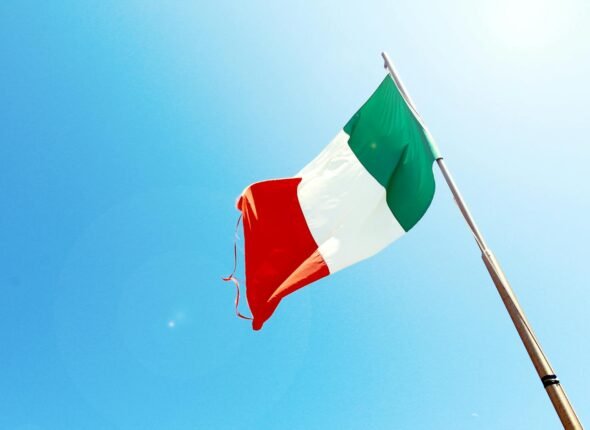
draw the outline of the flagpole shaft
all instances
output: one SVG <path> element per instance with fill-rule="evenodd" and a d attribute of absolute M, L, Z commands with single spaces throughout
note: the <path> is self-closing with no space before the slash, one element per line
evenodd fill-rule
<path fill-rule="evenodd" d="M 483 261 L 507 310 L 537 372 L 556 411 L 565 429 L 570 430 L 581 430 L 583 427 L 541 347 L 508 281 L 495 257 L 487 245 L 441 156 L 436 161 L 466 222 L 474 236 L 475 240 L 481 251 Z M 395 70 L 394 66 L 387 54 L 383 52 L 382 55 L 386 68 L 402 94 L 422 124 L 421 119 L 414 104 Z"/>
<path fill-rule="evenodd" d="M 584 429 L 555 373 L 541 347 L 507 279 L 494 255 L 487 246 L 472 217 L 443 159 L 439 157 L 436 161 L 448 185 L 459 208 L 471 230 L 481 250 L 484 263 L 510 316 L 519 335 L 555 409 L 565 429 L 570 430 Z"/>

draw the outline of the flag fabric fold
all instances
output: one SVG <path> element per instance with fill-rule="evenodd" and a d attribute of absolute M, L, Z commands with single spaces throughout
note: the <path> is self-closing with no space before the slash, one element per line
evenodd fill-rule
<path fill-rule="evenodd" d="M 431 203 L 435 188 L 432 164 L 439 156 L 436 146 L 411 104 L 388 74 L 373 94 L 320 154 L 292 178 L 270 180 L 256 183 L 247 187 L 238 200 L 238 209 L 242 212 L 245 246 L 246 297 L 253 316 L 253 329 L 259 330 L 285 296 L 302 287 L 375 254 L 410 230 L 422 217 Z"/>

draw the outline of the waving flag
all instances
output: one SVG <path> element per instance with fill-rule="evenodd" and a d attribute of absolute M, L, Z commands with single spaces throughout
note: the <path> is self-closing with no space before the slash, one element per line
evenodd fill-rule
<path fill-rule="evenodd" d="M 481 252 L 483 261 L 565 429 L 583 429 L 582 425 L 553 369 L 543 351 L 501 267 L 480 232 L 445 163 L 399 79 L 387 54 L 381 53 L 389 73 L 370 98 L 317 157 L 293 177 L 255 183 L 246 188 L 236 203 L 243 217 L 245 240 L 247 297 L 253 316 L 253 328 L 258 331 L 275 310 L 283 297 L 306 285 L 373 255 L 411 229 L 422 217 L 431 203 L 436 188 L 431 165 L 436 161 L 461 213 L 470 229 Z M 235 282 L 238 293 L 235 302 L 237 316 L 249 319 L 238 312 L 239 284 L 233 274 L 223 280 Z M 237 248 L 234 243 L 234 273 L 237 265 Z"/>
<path fill-rule="evenodd" d="M 270 180 L 252 184 L 241 194 L 237 205 L 243 216 L 247 300 L 253 316 L 253 328 L 257 331 L 272 314 L 283 297 L 306 285 L 373 255 L 402 236 L 418 222 L 430 205 L 436 188 L 431 165 L 439 157 L 436 147 L 400 83 L 387 75 L 374 93 L 319 155 L 292 178 Z"/>

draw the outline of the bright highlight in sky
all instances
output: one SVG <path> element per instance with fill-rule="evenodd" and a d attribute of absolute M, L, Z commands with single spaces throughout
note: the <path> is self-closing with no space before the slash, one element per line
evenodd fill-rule
<path fill-rule="evenodd" d="M 563 38 L 570 28 L 565 24 L 573 19 L 570 6 L 568 1 L 547 0 L 543 1 L 527 0 L 500 0 L 491 2 L 484 9 L 489 28 L 494 38 L 508 48 L 523 50 L 540 49 L 554 44 Z"/>

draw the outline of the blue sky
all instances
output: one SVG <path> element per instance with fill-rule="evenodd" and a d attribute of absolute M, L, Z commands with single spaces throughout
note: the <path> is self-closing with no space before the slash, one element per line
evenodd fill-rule
<path fill-rule="evenodd" d="M 236 196 L 252 181 L 293 175 L 328 143 L 384 77 L 380 51 L 388 51 L 438 144 L 490 246 L 497 255 L 582 420 L 590 419 L 589 389 L 590 325 L 587 252 L 590 187 L 587 182 L 590 52 L 588 21 L 590 6 L 583 0 L 384 1 L 216 2 L 95 1 L 5 1 L 0 4 L 0 245 L 0 284 L 3 297 L 0 318 L 0 430 L 362 429 L 559 429 L 559 423 L 482 264 L 477 249 L 437 170 L 438 190 L 429 213 L 406 237 L 376 256 L 289 296 L 260 333 L 233 316 L 234 289 L 219 280 L 231 270 Z"/>

